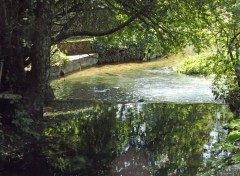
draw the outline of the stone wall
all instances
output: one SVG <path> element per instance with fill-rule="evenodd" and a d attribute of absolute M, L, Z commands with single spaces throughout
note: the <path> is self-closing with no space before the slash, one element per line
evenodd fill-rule
<path fill-rule="evenodd" d="M 57 46 L 60 50 L 61 51 L 67 55 L 75 55 L 84 54 L 93 53 L 92 47 L 91 45 L 91 41 L 75 41 L 73 42 L 67 42 L 59 43 Z"/>
<path fill-rule="evenodd" d="M 84 68 L 89 67 L 93 65 L 96 65 L 98 61 L 98 54 L 96 53 L 91 53 L 89 54 L 85 54 L 77 55 L 67 56 L 70 61 L 69 63 L 64 66 L 60 67 L 56 67 L 56 66 L 51 68 L 51 78 L 58 78 L 60 76 L 60 72 L 61 70 L 66 74 L 71 73 L 77 71 L 79 71 Z"/>

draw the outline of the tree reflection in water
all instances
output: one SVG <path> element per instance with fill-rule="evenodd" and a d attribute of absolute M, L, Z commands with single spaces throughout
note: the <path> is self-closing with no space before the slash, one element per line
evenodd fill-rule
<path fill-rule="evenodd" d="M 195 175 L 200 171 L 204 171 L 204 165 L 202 157 L 203 147 L 210 139 L 210 133 L 216 121 L 216 112 L 221 113 L 220 124 L 230 116 L 226 106 L 213 104 L 180 104 L 168 103 L 150 104 L 138 103 L 136 104 L 119 104 L 117 105 L 103 104 L 94 105 L 89 108 L 81 109 L 72 107 L 68 113 L 60 113 L 52 119 L 53 121 L 52 125 L 45 129 L 44 133 L 47 145 L 43 146 L 43 151 L 48 160 L 49 164 L 54 168 L 53 172 L 58 173 L 81 175 L 120 175 L 125 176 L 146 175 Z"/>

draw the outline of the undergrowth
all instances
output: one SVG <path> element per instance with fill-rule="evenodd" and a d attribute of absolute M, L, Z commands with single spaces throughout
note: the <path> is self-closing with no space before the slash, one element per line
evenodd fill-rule
<path fill-rule="evenodd" d="M 232 71 L 234 68 L 230 63 L 226 64 L 228 60 L 228 57 L 222 57 L 214 53 L 210 52 L 208 53 L 203 53 L 186 58 L 183 62 L 178 69 L 179 72 L 184 74 L 191 75 L 197 75 L 208 76 L 214 74 L 215 76 L 213 84 L 217 90 L 217 91 L 213 89 L 213 93 L 216 98 L 223 98 L 227 104 L 228 103 L 232 104 L 237 100 L 239 100 L 239 89 L 238 85 L 233 85 L 237 83 L 232 78 Z M 212 160 L 212 166 L 217 168 L 240 163 L 240 118 L 238 115 L 235 120 L 230 121 L 226 127 L 229 131 L 229 133 L 224 141 L 215 144 L 214 150 L 212 151 L 217 153 L 221 150 L 221 153 L 225 153 L 224 157 L 217 157 Z M 231 70 L 228 73 L 227 70 Z M 235 104 L 238 104 L 238 101 Z M 231 96 L 236 95 L 237 96 Z"/>
<path fill-rule="evenodd" d="M 200 75 L 207 76 L 213 74 L 214 74 L 214 60 L 216 60 L 216 54 L 211 52 L 207 52 L 209 53 L 203 53 L 196 55 L 187 57 L 180 66 L 178 70 L 181 73 L 189 75 Z"/>

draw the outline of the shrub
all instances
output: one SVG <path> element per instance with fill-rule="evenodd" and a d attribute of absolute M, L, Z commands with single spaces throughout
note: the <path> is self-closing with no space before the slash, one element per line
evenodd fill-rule
<path fill-rule="evenodd" d="M 51 66 L 56 66 L 60 67 L 63 66 L 69 62 L 69 60 L 65 54 L 59 50 L 59 48 L 55 45 L 54 44 L 51 48 L 50 63 Z"/>
<path fill-rule="evenodd" d="M 182 73 L 190 75 L 200 75 L 207 76 L 213 74 L 214 74 L 214 61 L 216 60 L 217 56 L 216 54 L 212 53 L 204 53 L 196 55 L 189 57 L 188 57 L 184 60 L 179 69 L 179 72 Z"/>
<path fill-rule="evenodd" d="M 117 44 L 105 41 L 104 38 L 98 38 L 92 41 L 92 47 L 93 51 L 99 54 L 99 63 L 108 63 L 132 61 L 139 61 L 143 60 L 144 56 L 144 46 L 143 46 L 140 44 L 133 41 L 130 41 L 124 45 Z"/>

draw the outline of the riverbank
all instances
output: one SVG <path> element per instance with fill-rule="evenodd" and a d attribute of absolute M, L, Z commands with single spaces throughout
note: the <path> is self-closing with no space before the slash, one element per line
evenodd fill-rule
<path fill-rule="evenodd" d="M 165 67 L 173 69 L 177 68 L 184 58 L 186 56 L 183 54 L 179 54 L 161 58 L 157 60 L 149 62 L 129 63 L 112 64 L 106 65 L 91 66 L 82 70 L 69 75 L 65 77 L 67 83 L 68 78 L 86 78 L 84 79 L 89 80 L 88 78 L 93 76 L 104 75 L 108 74 L 117 75 L 120 73 L 126 73 L 130 71 L 137 72 L 141 70 L 159 68 L 163 68 Z M 17 164 L 21 166 L 25 163 L 25 155 L 31 155 L 33 148 L 28 146 L 34 145 L 32 144 L 38 143 L 33 139 L 29 139 L 29 137 L 21 136 L 21 140 L 17 140 L 18 136 L 12 138 L 13 142 L 11 142 L 6 135 L 6 139 L 0 142 L 1 146 L 2 146 L 1 151 L 1 158 L 2 162 L 0 164 L 1 165 L 0 169 L 0 173 L 2 171 L 11 172 L 11 169 L 7 170 L 4 169 L 14 167 L 18 168 Z M 11 130 L 6 131 L 4 128 L 4 132 L 12 134 Z M 38 123 L 42 126 L 43 122 L 42 121 Z M 65 79 L 58 79 L 58 81 L 62 81 Z M 36 156 L 34 154 L 30 159 Z M 68 88 L 71 87 L 67 84 Z M 28 170 L 25 167 L 24 170 Z M 40 129 L 36 131 L 41 131 Z M 26 148 L 27 152 L 25 153 Z"/>
<path fill-rule="evenodd" d="M 51 69 L 51 79 L 55 79 L 59 77 L 60 75 L 61 77 L 60 72 L 63 72 L 65 75 L 70 74 L 74 72 L 80 71 L 85 68 L 95 66 L 98 62 L 98 54 L 96 53 L 88 53 L 90 54 L 73 55 L 67 56 L 67 59 L 70 61 L 67 63 L 63 65 L 65 66 L 52 66 Z"/>
<path fill-rule="evenodd" d="M 187 46 L 183 51 L 178 53 L 179 54 L 173 54 L 168 56 L 160 57 L 156 59 L 150 61 L 144 62 L 145 61 L 139 62 L 127 62 L 102 64 L 98 64 L 95 59 L 98 59 L 98 54 L 94 53 L 94 57 L 90 56 L 85 58 L 82 60 L 77 59 L 76 63 L 72 63 L 68 65 L 71 65 L 66 69 L 65 80 L 69 77 L 73 78 L 74 77 L 80 77 L 78 76 L 85 77 L 92 76 L 102 74 L 116 74 L 136 70 L 136 71 L 145 69 L 157 69 L 165 67 L 169 69 L 177 70 L 182 64 L 185 59 L 190 56 L 194 56 L 197 55 L 192 46 Z M 59 71 L 65 68 L 58 68 L 58 69 L 53 71 L 53 76 L 55 82 L 59 76 Z"/>
<path fill-rule="evenodd" d="M 128 63 L 113 64 L 101 65 L 90 67 L 86 68 L 88 69 L 83 69 L 82 71 L 71 74 L 66 77 L 65 78 L 65 79 L 77 77 L 82 76 L 80 77 L 85 77 L 97 75 L 102 74 L 113 74 L 122 73 L 130 71 L 136 71 L 146 69 L 155 69 L 167 67 L 175 70 L 181 63 L 184 59 L 186 55 L 186 54 L 181 53 L 179 54 L 178 54 L 166 57 L 160 58 L 154 61 L 148 62 Z"/>

